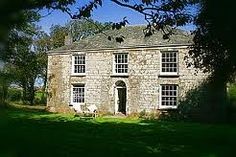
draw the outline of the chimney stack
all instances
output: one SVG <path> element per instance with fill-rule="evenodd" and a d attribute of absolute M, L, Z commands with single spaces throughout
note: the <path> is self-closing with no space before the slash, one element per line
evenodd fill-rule
<path fill-rule="evenodd" d="M 71 36 L 70 35 L 66 35 L 65 38 L 65 42 L 64 40 L 65 44 L 64 42 L 65 46 L 71 45 L 73 42 L 73 40 Z"/>

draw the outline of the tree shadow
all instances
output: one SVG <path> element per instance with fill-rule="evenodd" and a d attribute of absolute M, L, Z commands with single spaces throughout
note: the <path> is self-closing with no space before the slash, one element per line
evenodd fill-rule
<path fill-rule="evenodd" d="M 92 156 L 159 156 L 194 156 L 230 156 L 234 151 L 236 138 L 235 136 L 236 126 L 228 126 L 206 125 L 195 123 L 184 123 L 152 121 L 139 121 L 125 123 L 120 120 L 108 121 L 90 120 L 81 120 L 68 116 L 42 113 L 36 117 L 27 111 L 14 112 L 10 113 L 0 120 L 0 128 L 1 132 L 0 137 L 0 156 L 19 157 L 28 156 L 32 157 L 51 156 L 63 157 Z M 21 116 L 25 113 L 25 116 Z"/>
<path fill-rule="evenodd" d="M 224 123 L 233 122 L 234 117 L 233 116 L 235 111 L 230 107 L 233 105 L 231 105 L 227 96 L 226 88 L 222 88 L 222 91 L 219 92 L 218 87 L 210 79 L 207 79 L 197 86 L 188 91 L 185 96 L 180 99 L 178 107 L 178 110 L 170 110 L 167 115 L 163 115 L 159 118 L 162 120 L 187 121 L 193 121 L 207 123 Z M 214 89 L 217 89 L 218 91 L 214 91 Z"/>

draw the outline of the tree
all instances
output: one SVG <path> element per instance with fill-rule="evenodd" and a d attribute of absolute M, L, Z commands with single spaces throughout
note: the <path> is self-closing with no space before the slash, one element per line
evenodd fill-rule
<path fill-rule="evenodd" d="M 145 19 L 148 23 L 146 31 L 147 36 L 153 34 L 153 30 L 162 30 L 164 33 L 166 38 L 173 33 L 169 30 L 165 30 L 165 26 L 167 25 L 175 27 L 184 25 L 192 21 L 193 17 L 186 9 L 190 6 L 195 4 L 199 2 L 199 0 L 174 0 L 176 1 L 168 0 L 161 0 L 163 1 L 155 0 L 143 0 L 138 3 L 134 3 L 133 1 L 127 0 L 109 0 L 112 2 L 120 6 L 128 8 L 138 12 L 143 15 Z M 18 0 L 9 1 L 3 0 L 0 8 L 1 12 L 0 13 L 2 21 L 0 26 L 1 30 L 9 30 L 19 25 L 25 21 L 25 16 L 21 16 L 21 12 L 24 10 L 39 9 L 45 8 L 52 9 L 57 9 L 67 13 L 72 19 L 80 19 L 84 17 L 88 19 L 91 15 L 91 12 L 95 9 L 102 6 L 104 1 L 102 0 L 91 0 L 85 5 L 79 8 L 77 13 L 73 14 L 68 6 L 75 4 L 76 0 L 62 0 L 58 1 L 54 0 L 39 1 L 35 0 L 27 0 L 23 2 Z M 124 20 L 119 23 L 114 23 L 112 27 L 118 29 L 123 26 L 128 22 L 125 18 Z M 12 8 L 7 10 L 6 8 Z M 8 31 L 2 31 L 3 33 Z"/>
<path fill-rule="evenodd" d="M 208 92 L 208 99 L 206 103 L 209 105 L 209 115 L 212 115 L 212 118 L 224 119 L 226 117 L 227 101 L 228 103 L 227 97 L 226 86 L 227 82 L 234 80 L 236 69 L 236 57 L 234 40 L 235 36 L 234 29 L 235 27 L 231 20 L 235 18 L 234 9 L 231 1 L 220 1 L 206 0 L 202 0 L 200 13 L 196 19 L 195 23 L 197 27 L 196 31 L 194 33 L 194 43 L 193 48 L 190 52 L 190 56 L 194 61 L 194 66 L 205 71 L 212 73 L 209 79 L 207 88 Z"/>
<path fill-rule="evenodd" d="M 88 18 L 84 18 L 80 19 L 76 19 L 72 20 L 66 24 L 66 27 L 68 31 L 68 34 L 72 36 L 72 40 L 74 41 L 78 41 L 92 35 L 94 35 L 103 31 L 111 28 L 111 23 L 101 23 Z"/>
<path fill-rule="evenodd" d="M 0 107 L 4 105 L 6 102 L 7 97 L 8 93 L 8 89 L 11 83 L 12 79 L 13 76 L 4 68 L 1 70 L 0 71 Z"/>
<path fill-rule="evenodd" d="M 10 30 L 17 28 L 19 28 L 26 24 L 29 20 L 28 16 L 30 16 L 30 14 L 25 14 L 25 11 L 29 11 L 32 10 L 36 11 L 44 8 L 53 9 L 59 9 L 64 12 L 66 12 L 69 10 L 68 5 L 72 5 L 77 1 L 75 0 L 59 0 L 61 1 L 53 0 L 45 0 L 41 1 L 35 0 L 10 0 L 12 1 L 6 0 L 1 0 L 0 3 L 0 17 L 1 21 L 0 26 L 0 45 L 4 43 L 7 39 L 9 35 Z M 31 22 L 35 21 L 35 19 L 31 19 Z"/>
<path fill-rule="evenodd" d="M 34 47 L 35 51 L 37 54 L 38 69 L 39 69 L 38 73 L 38 77 L 42 79 L 43 81 L 43 90 L 45 94 L 46 90 L 45 92 L 46 89 L 47 75 L 47 53 L 48 51 L 53 49 L 51 37 L 46 33 L 42 31 L 39 31 L 38 30 L 36 39 L 34 41 Z"/>
<path fill-rule="evenodd" d="M 57 25 L 53 25 L 50 29 L 50 33 L 49 37 L 51 42 L 51 46 L 53 46 L 49 49 L 54 49 L 59 47 L 64 46 L 65 42 L 65 36 L 69 36 L 71 37 L 73 42 L 78 41 L 92 35 L 94 35 L 110 28 L 111 28 L 111 24 L 109 23 L 104 23 L 104 24 L 97 21 L 92 20 L 92 19 L 83 18 L 81 19 L 74 19 L 64 25 L 66 26 Z"/>
<path fill-rule="evenodd" d="M 5 60 L 7 65 L 8 65 L 11 72 L 15 77 L 14 82 L 19 85 L 23 88 L 23 99 L 24 103 L 28 103 L 32 105 L 33 105 L 34 101 L 35 88 L 34 87 L 35 81 L 37 77 L 39 69 L 38 68 L 37 56 L 34 52 L 30 50 L 30 43 L 27 42 L 23 43 L 15 43 L 18 45 L 14 46 L 15 52 L 13 53 L 12 54 L 8 60 Z"/>
<path fill-rule="evenodd" d="M 68 33 L 68 29 L 66 27 L 58 25 L 55 25 L 51 27 L 50 30 L 50 35 L 52 47 L 53 49 L 64 46 L 65 38 L 65 37 Z"/>
<path fill-rule="evenodd" d="M 23 101 L 32 105 L 34 102 L 34 95 L 35 91 L 34 87 L 35 79 L 37 78 L 39 69 L 40 68 L 39 63 L 37 59 L 37 54 L 33 51 L 32 50 L 33 38 L 35 34 L 36 30 L 35 25 L 29 21 L 29 22 L 17 29 L 14 29 L 10 31 L 8 40 L 6 43 L 4 50 L 0 55 L 0 59 L 4 61 L 5 65 L 6 66 L 7 66 L 10 73 L 14 75 L 14 82 L 19 85 L 23 88 Z M 24 13 L 26 14 L 38 15 L 33 13 L 33 11 L 28 11 Z M 34 20 L 35 19 L 39 16 L 34 16 Z"/>

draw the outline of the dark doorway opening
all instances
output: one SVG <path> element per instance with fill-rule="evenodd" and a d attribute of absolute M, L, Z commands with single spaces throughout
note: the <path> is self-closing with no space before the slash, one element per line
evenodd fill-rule
<path fill-rule="evenodd" d="M 118 112 L 120 112 L 124 114 L 126 114 L 126 88 L 117 88 L 118 92 Z"/>
<path fill-rule="evenodd" d="M 115 85 L 116 85 L 116 95 L 115 93 L 116 97 L 116 112 L 121 113 L 126 115 L 126 106 L 127 92 L 125 83 L 122 81 L 117 81 Z"/>

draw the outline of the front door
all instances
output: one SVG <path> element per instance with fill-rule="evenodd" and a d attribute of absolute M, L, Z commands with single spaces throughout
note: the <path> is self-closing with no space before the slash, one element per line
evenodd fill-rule
<path fill-rule="evenodd" d="M 116 113 L 118 112 L 124 114 L 126 114 L 126 88 L 124 87 L 116 87 L 116 101 L 115 99 L 116 103 Z"/>

